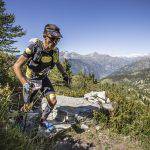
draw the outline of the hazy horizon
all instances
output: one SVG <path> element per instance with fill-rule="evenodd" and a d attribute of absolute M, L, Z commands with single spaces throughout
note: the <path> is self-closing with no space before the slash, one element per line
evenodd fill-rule
<path fill-rule="evenodd" d="M 104 53 L 102 53 L 94 51 L 89 53 L 83 54 L 79 52 L 73 51 L 66 51 L 64 52 L 75 53 L 82 55 L 89 55 L 94 53 L 98 53 L 100 55 L 108 55 L 114 57 L 130 57 L 128 58 L 132 57 L 136 57 L 149 56 L 150 54 L 150 53 L 146 53 L 148 54 L 144 53 L 146 54 L 135 53 L 124 55 L 112 55 Z"/>

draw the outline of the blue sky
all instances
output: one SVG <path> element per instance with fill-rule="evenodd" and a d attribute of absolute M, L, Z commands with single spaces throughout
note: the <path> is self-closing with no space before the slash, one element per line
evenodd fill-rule
<path fill-rule="evenodd" d="M 82 54 L 86 54 L 91 53 L 95 51 L 102 54 L 119 55 L 123 56 L 126 55 L 141 54 L 145 54 L 150 53 L 150 0 L 56 0 L 58 1 L 50 0 L 5 0 L 6 4 L 7 12 L 14 13 L 16 17 L 16 20 L 15 24 L 20 25 L 25 29 L 27 33 L 24 37 L 16 39 L 19 41 L 15 44 L 21 52 L 28 46 L 28 42 L 30 39 L 36 37 L 42 39 L 42 34 L 44 25 L 48 23 L 52 23 L 58 25 L 61 29 L 63 36 L 61 41 L 58 46 L 60 50 L 73 51 Z"/>

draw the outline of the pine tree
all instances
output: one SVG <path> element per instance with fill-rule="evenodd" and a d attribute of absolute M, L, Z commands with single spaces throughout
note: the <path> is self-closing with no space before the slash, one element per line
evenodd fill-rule
<path fill-rule="evenodd" d="M 70 66 L 69 60 L 65 59 L 64 62 L 64 66 L 68 76 L 71 77 L 72 75 L 71 64 Z"/>
<path fill-rule="evenodd" d="M 0 0 L 0 51 L 9 52 L 15 52 L 16 50 L 17 49 L 12 46 L 15 42 L 16 42 L 18 41 L 14 40 L 16 37 L 20 37 L 26 34 L 25 33 L 25 31 L 24 33 L 23 28 L 19 25 L 15 25 L 15 26 L 13 25 L 15 21 L 15 15 L 13 14 L 7 13 L 5 7 L 5 2 L 2 0 Z"/>

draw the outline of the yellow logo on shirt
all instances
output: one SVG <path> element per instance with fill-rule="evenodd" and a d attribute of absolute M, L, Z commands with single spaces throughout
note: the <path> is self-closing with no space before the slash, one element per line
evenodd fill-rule
<path fill-rule="evenodd" d="M 45 63 L 49 63 L 52 59 L 52 57 L 48 56 L 43 56 L 41 59 L 42 62 Z"/>

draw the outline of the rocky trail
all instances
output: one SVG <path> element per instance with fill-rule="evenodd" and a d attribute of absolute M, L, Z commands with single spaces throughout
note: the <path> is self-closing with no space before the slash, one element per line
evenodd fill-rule
<path fill-rule="evenodd" d="M 57 138 L 57 139 L 53 148 L 53 149 L 58 150 L 90 150 L 117 149 L 121 150 L 128 149 L 138 149 L 138 145 L 136 148 L 137 143 L 132 144 L 129 137 L 125 137 L 116 135 L 110 135 L 110 134 L 109 130 L 103 130 L 99 124 L 96 125 L 93 121 L 92 116 L 93 118 L 93 111 L 97 111 L 101 109 L 104 109 L 110 112 L 114 110 L 114 108 L 111 102 L 106 96 L 105 91 L 101 91 L 103 92 L 93 92 L 86 94 L 83 98 L 79 98 L 69 97 L 61 95 L 57 95 L 57 104 L 55 108 L 51 114 L 49 115 L 48 120 L 53 123 L 58 133 Z M 28 115 L 27 128 L 34 128 L 34 121 L 37 115 L 39 115 L 38 113 L 30 112 Z M 49 133 L 47 133 L 39 127 L 38 132 L 38 136 L 46 138 L 49 137 Z M 42 99 L 42 110 L 47 104 L 46 99 Z M 64 135 L 63 137 L 63 133 L 65 133 Z"/>
<path fill-rule="evenodd" d="M 64 129 L 68 128 L 77 123 L 85 123 L 91 120 L 93 116 L 93 111 L 97 111 L 102 108 L 104 108 L 108 110 L 113 109 L 112 105 L 110 101 L 111 100 L 107 101 L 108 99 L 106 96 L 105 91 L 101 92 L 92 92 L 87 94 L 82 98 L 69 97 L 61 95 L 57 95 L 57 103 L 53 111 L 54 112 L 49 115 L 48 120 L 52 122 L 58 130 L 62 128 L 63 129 Z M 47 103 L 45 99 L 43 99 L 42 102 L 42 108 L 43 110 L 45 106 L 46 108 Z M 83 128 L 87 128 L 85 124 L 82 125 Z M 104 102 L 101 102 L 102 101 Z"/>

